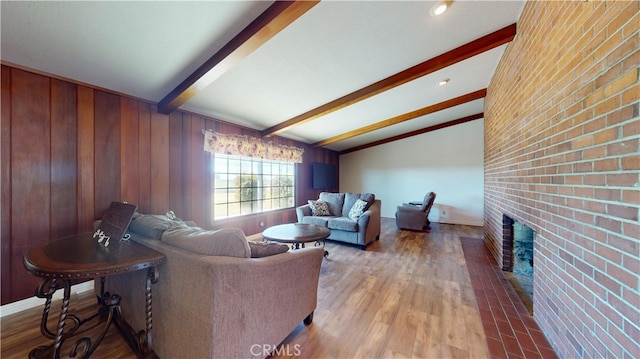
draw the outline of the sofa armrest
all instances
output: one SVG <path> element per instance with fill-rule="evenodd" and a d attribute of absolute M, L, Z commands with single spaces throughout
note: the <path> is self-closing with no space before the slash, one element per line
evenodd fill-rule
<path fill-rule="evenodd" d="M 211 269 L 212 288 L 216 291 L 212 309 L 215 328 L 213 343 L 224 343 L 224 347 L 216 348 L 217 357 L 252 357 L 251 347 L 257 343 L 279 343 L 299 325 L 301 321 L 314 311 L 317 305 L 317 294 L 320 268 L 324 252 L 321 247 L 309 247 L 268 257 L 245 260 L 227 257 L 223 258 L 205 258 L 215 264 Z"/>
<path fill-rule="evenodd" d="M 303 205 L 296 208 L 296 213 L 298 221 L 298 223 L 302 223 L 303 221 L 303 217 L 308 216 L 310 216 L 312 213 L 309 203 L 305 205 Z"/>
<path fill-rule="evenodd" d="M 424 212 L 420 210 L 420 208 L 413 205 L 405 204 L 402 205 L 397 207 L 397 212 L 400 213 L 414 214 L 415 213 L 424 213 Z"/>
<path fill-rule="evenodd" d="M 362 230 L 366 229 L 371 218 L 372 214 L 371 210 L 368 210 L 364 212 L 363 213 L 358 219 L 358 227 Z"/>
<path fill-rule="evenodd" d="M 415 209 L 420 210 L 421 206 L 421 203 L 420 205 L 416 204 L 407 203 L 403 203 L 400 207 L 412 208 Z"/>
<path fill-rule="evenodd" d="M 359 244 L 365 246 L 374 240 L 379 237 L 381 230 L 381 201 L 378 199 L 376 199 L 369 209 L 363 213 L 358 220 L 358 225 L 361 232 L 363 232 L 359 240 Z"/>
<path fill-rule="evenodd" d="M 422 221 L 426 218 L 426 213 L 418 208 L 414 206 L 397 206 L 396 219 L 400 216 L 403 220 L 407 221 Z"/>
<path fill-rule="evenodd" d="M 427 213 L 417 208 L 406 207 L 404 206 L 398 206 L 396 214 L 396 224 L 398 228 L 419 230 L 423 228 L 427 219 Z"/>

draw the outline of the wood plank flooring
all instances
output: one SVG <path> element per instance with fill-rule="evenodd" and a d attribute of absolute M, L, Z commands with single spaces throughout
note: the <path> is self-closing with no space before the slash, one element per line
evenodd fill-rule
<path fill-rule="evenodd" d="M 311 326 L 300 325 L 284 342 L 280 353 L 275 353 L 273 358 L 283 358 L 294 352 L 302 358 L 489 358 L 486 339 L 460 242 L 459 237 L 483 238 L 482 227 L 476 227 L 433 223 L 430 232 L 399 231 L 391 219 L 383 219 L 382 238 L 363 251 L 357 248 L 328 242 L 329 257 L 323 262 L 318 293 L 319 303 Z"/>
<path fill-rule="evenodd" d="M 4 359 L 17 358 L 23 359 L 29 357 L 30 351 L 36 347 L 50 345 L 54 341 L 43 337 L 40 331 L 40 323 L 44 306 L 44 299 L 42 299 L 43 306 L 27 310 L 4 317 L 1 321 L 0 358 Z M 130 349 L 112 324 L 103 341 L 93 354 L 91 358 L 128 359 L 135 359 L 136 355 Z M 77 315 L 81 318 L 86 318 L 94 314 L 98 309 L 95 295 L 90 290 L 81 294 L 72 294 L 69 308 L 69 312 Z M 49 318 L 49 328 L 55 330 L 61 305 L 61 300 L 53 302 Z M 94 328 L 86 333 L 97 333 L 100 328 Z M 68 359 L 69 349 L 62 351 Z M 73 344 L 67 342 L 68 348 Z M 99 334 L 95 334 L 94 339 Z M 62 348 L 67 348 L 66 344 Z"/>
<path fill-rule="evenodd" d="M 391 219 L 383 219 L 381 239 L 363 251 L 358 248 L 342 244 L 326 242 L 330 255 L 322 264 L 318 294 L 318 304 L 312 325 L 306 327 L 301 323 L 274 353 L 273 358 L 485 358 L 491 357 L 476 300 L 461 245 L 460 237 L 483 238 L 482 227 L 432 223 L 430 232 L 399 231 Z M 1 358 L 25 358 L 33 347 L 51 343 L 38 332 L 42 308 L 36 308 L 2 318 Z M 113 328 L 92 358 L 136 358 Z M 71 299 L 71 305 L 81 312 L 90 313 L 96 303 L 92 293 L 87 293 Z M 53 308 L 60 308 L 55 302 Z"/>

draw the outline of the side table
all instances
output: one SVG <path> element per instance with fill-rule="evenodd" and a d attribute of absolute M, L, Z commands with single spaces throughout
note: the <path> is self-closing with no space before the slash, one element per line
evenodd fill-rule
<path fill-rule="evenodd" d="M 292 244 L 293 249 L 304 248 L 305 243 L 316 242 L 316 245 L 322 241 L 323 250 L 325 245 L 325 240 L 331 233 L 329 229 L 325 227 L 311 224 L 293 223 L 283 224 L 270 227 L 265 230 L 262 235 L 266 240 L 283 243 Z M 324 258 L 328 257 L 329 252 L 324 249 Z"/>
<path fill-rule="evenodd" d="M 151 284 L 158 280 L 158 272 L 156 266 L 164 262 L 165 256 L 161 253 L 131 241 L 112 242 L 107 248 L 96 241 L 92 233 L 84 233 L 37 245 L 28 251 L 23 258 L 23 264 L 29 272 L 43 279 L 36 291 L 37 296 L 46 299 L 41 325 L 41 332 L 46 338 L 54 339 L 54 343 L 48 346 L 40 346 L 31 351 L 29 358 L 59 358 L 62 347 L 66 340 L 75 337 L 79 337 L 69 350 L 69 357 L 88 358 L 96 349 L 104 337 L 112 322 L 139 358 L 157 357 L 152 348 L 152 335 Z M 145 285 L 146 303 L 145 308 L 147 329 L 136 333 L 124 319 L 120 307 L 120 295 L 104 292 L 105 277 L 144 269 L 148 270 Z M 68 313 L 71 285 L 77 282 L 100 278 L 101 287 L 98 302 L 100 306 L 97 313 L 88 318 L 82 319 Z M 55 330 L 48 328 L 47 323 L 53 295 L 60 288 L 64 289 L 64 294 L 58 322 Z M 85 334 L 97 325 L 92 325 L 86 330 L 80 330 L 84 324 L 94 320 L 98 316 L 102 324 L 100 335 L 94 340 Z M 71 327 L 65 328 L 68 323 Z"/>

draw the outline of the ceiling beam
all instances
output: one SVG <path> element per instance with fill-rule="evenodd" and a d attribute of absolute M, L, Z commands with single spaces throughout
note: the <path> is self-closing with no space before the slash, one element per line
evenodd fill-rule
<path fill-rule="evenodd" d="M 439 124 L 434 125 L 417 130 L 369 143 L 362 145 L 353 147 L 339 152 L 340 155 L 352 152 L 399 140 L 418 135 L 437 130 L 457 125 L 479 119 L 484 117 L 484 113 L 480 113 L 446 122 Z"/>
<path fill-rule="evenodd" d="M 516 34 L 516 23 L 506 27 L 440 55 L 379 81 L 297 116 L 262 131 L 262 136 L 272 136 L 289 128 L 312 120 L 356 103 L 383 92 L 457 63 L 504 44 L 512 41 Z"/>
<path fill-rule="evenodd" d="M 321 141 L 312 144 L 311 147 L 319 147 L 341 141 L 390 126 L 420 117 L 429 114 L 479 99 L 486 97 L 487 88 L 473 92 L 451 99 L 397 116 L 350 131 Z"/>
<path fill-rule="evenodd" d="M 165 114 L 171 113 L 215 80 L 235 66 L 274 36 L 293 22 L 318 3 L 320 1 L 276 1 L 229 42 L 190 75 L 158 103 L 158 112 Z"/>

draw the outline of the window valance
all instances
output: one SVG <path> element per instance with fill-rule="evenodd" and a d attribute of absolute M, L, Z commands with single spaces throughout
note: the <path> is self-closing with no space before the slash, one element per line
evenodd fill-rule
<path fill-rule="evenodd" d="M 262 139 L 250 136 L 231 134 L 223 134 L 210 130 L 205 131 L 204 150 L 211 153 L 226 154 L 289 162 L 298 163 L 303 163 L 303 157 L 304 149 L 291 146 L 279 145 L 268 142 L 264 142 Z"/>

